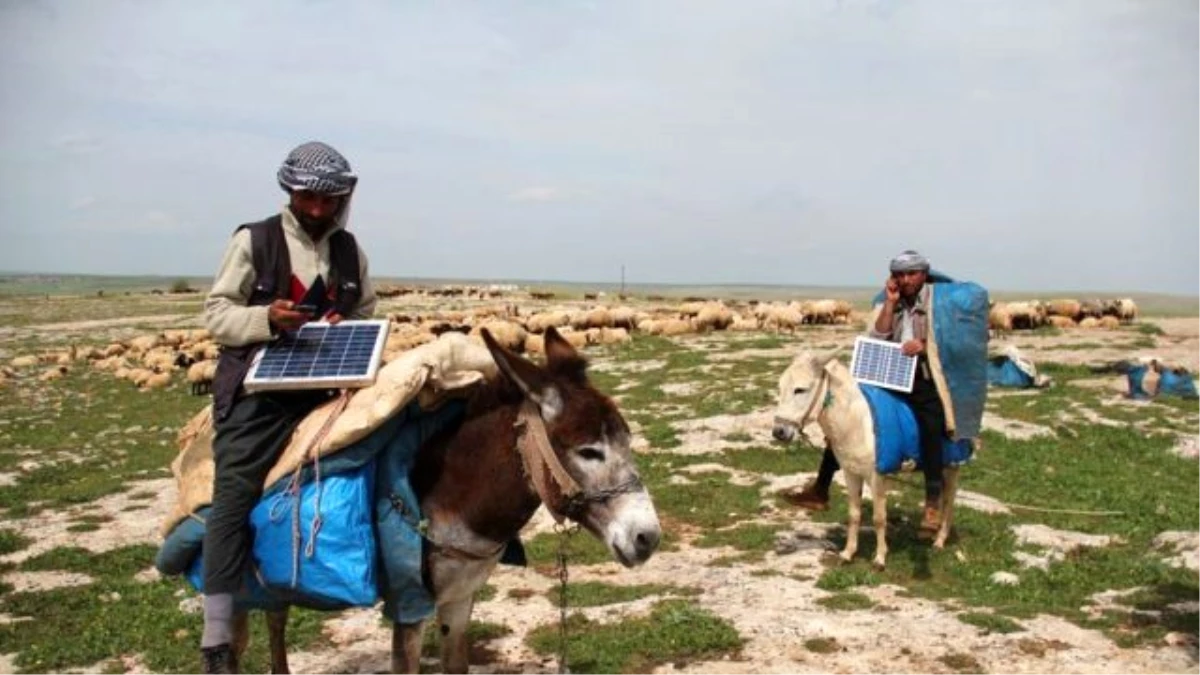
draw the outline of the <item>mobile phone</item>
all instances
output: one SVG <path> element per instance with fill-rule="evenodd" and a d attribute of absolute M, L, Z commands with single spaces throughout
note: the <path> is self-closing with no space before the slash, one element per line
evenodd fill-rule
<path fill-rule="evenodd" d="M 314 316 L 317 314 L 318 309 L 316 305 L 310 304 L 297 304 L 292 307 L 293 311 L 304 313 Z"/>

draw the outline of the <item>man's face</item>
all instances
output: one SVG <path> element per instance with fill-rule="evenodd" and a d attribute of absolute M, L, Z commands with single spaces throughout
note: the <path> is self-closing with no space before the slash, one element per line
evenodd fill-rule
<path fill-rule="evenodd" d="M 901 296 L 905 298 L 912 298 L 920 291 L 926 280 L 928 274 L 924 271 L 906 271 L 904 272 L 893 272 L 892 276 L 897 282 Z"/>
<path fill-rule="evenodd" d="M 333 196 L 304 190 L 292 191 L 290 201 L 291 211 L 305 228 L 310 230 L 323 231 L 332 227 L 344 201 L 345 196 Z"/>

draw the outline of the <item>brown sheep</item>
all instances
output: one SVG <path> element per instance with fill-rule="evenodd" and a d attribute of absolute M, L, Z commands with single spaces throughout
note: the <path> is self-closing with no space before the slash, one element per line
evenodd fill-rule
<path fill-rule="evenodd" d="M 1059 315 L 1054 315 L 1052 314 L 1047 317 L 1048 324 L 1061 329 L 1074 328 L 1078 326 L 1075 320 L 1069 316 Z"/>
<path fill-rule="evenodd" d="M 64 365 L 59 365 L 45 371 L 39 376 L 39 380 L 45 382 L 61 379 L 64 375 L 68 373 L 68 368 Z"/>
<path fill-rule="evenodd" d="M 1071 299 L 1055 299 L 1046 303 L 1047 313 L 1048 317 L 1064 317 L 1072 319 L 1073 322 L 1082 316 L 1082 311 L 1081 302 Z"/>
<path fill-rule="evenodd" d="M 190 385 L 192 395 L 201 395 L 209 393 L 211 389 L 212 382 L 215 376 L 217 363 L 216 361 L 198 361 L 190 366 L 186 373 L 186 378 Z"/>

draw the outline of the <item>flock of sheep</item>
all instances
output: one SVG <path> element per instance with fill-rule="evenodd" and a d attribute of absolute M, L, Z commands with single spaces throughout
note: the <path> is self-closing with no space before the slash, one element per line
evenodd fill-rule
<path fill-rule="evenodd" d="M 677 304 L 659 303 L 636 307 L 599 305 L 594 302 L 528 310 L 511 301 L 457 310 L 436 309 L 390 314 L 391 330 L 383 353 L 385 362 L 446 332 L 455 331 L 478 337 L 484 327 L 504 346 L 516 352 L 535 354 L 543 352 L 542 333 L 553 326 L 576 347 L 626 343 L 635 332 L 651 335 L 674 336 L 715 331 L 792 332 L 806 325 L 835 325 L 852 323 L 853 307 L 848 301 L 831 299 L 771 303 L 692 300 Z M 84 364 L 130 382 L 141 391 L 169 386 L 174 372 L 183 370 L 194 394 L 207 393 L 215 372 L 219 348 L 205 329 L 189 330 L 168 330 L 98 347 L 76 348 L 16 357 L 0 369 L 0 386 L 34 368 L 42 368 L 37 376 L 44 381 L 59 379 L 75 366 Z M 1045 325 L 1113 328 L 1137 319 L 1137 307 L 1131 299 L 1104 301 L 1055 300 L 994 303 L 990 315 L 991 327 L 998 331 L 1035 328 Z M 428 296 L 489 299 L 512 294 L 512 288 L 474 287 L 430 291 L 397 287 L 388 290 L 390 296 L 417 293 Z"/>
<path fill-rule="evenodd" d="M 1047 325 L 1059 328 L 1098 328 L 1112 330 L 1122 325 L 1134 322 L 1138 317 L 1138 307 L 1132 299 L 1125 298 L 1112 300 L 1084 300 L 1062 299 L 1046 301 L 1035 300 L 1014 302 L 994 302 L 989 313 L 989 327 L 995 331 L 1008 331 L 1024 329 L 1034 329 Z"/>
<path fill-rule="evenodd" d="M 464 309 L 390 314 L 391 330 L 383 353 L 385 362 L 450 330 L 477 337 L 485 326 L 507 349 L 534 354 L 543 352 L 542 333 L 553 326 L 576 347 L 630 342 L 632 332 L 668 336 L 726 330 L 741 331 L 793 331 L 808 324 L 846 324 L 851 321 L 852 305 L 839 299 L 783 303 L 697 301 L 675 306 L 655 306 L 637 309 L 626 306 L 561 307 L 525 313 L 515 302 Z M 143 392 L 168 386 L 175 371 L 184 371 L 194 394 L 207 393 L 214 375 L 219 348 L 205 329 L 181 329 L 134 337 L 102 347 L 76 347 L 13 358 L 7 366 L 0 367 L 0 386 L 38 367 L 40 381 L 55 381 L 82 364 L 129 381 Z M 492 297 L 490 289 L 482 295 L 466 291 L 458 296 Z"/>

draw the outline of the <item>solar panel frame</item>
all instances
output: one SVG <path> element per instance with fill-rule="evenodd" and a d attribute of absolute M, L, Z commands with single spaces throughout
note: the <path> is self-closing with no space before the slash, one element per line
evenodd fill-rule
<path fill-rule="evenodd" d="M 386 319 L 372 320 L 344 320 L 334 325 L 323 321 L 306 323 L 293 334 L 268 344 L 256 354 L 243 384 L 247 392 L 353 388 L 360 388 L 373 384 L 382 360 L 382 353 L 389 331 L 390 321 Z"/>
<path fill-rule="evenodd" d="M 901 344 L 862 336 L 856 336 L 851 363 L 851 375 L 858 382 L 902 392 L 911 393 L 913 386 L 918 358 L 914 356 L 905 356 L 901 351 Z"/>

